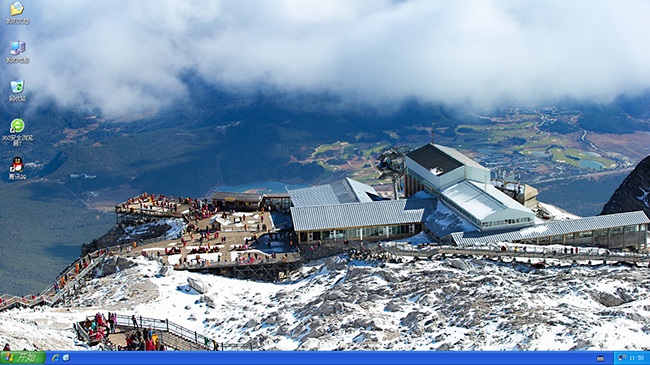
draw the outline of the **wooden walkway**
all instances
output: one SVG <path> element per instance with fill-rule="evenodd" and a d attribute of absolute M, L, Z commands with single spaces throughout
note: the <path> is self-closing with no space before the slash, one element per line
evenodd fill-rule
<path fill-rule="evenodd" d="M 64 301 L 84 285 L 89 278 L 88 277 L 93 271 L 96 266 L 100 264 L 108 253 L 108 250 L 99 250 L 78 259 L 74 263 L 67 268 L 56 278 L 55 282 L 59 287 L 58 292 L 55 288 L 55 283 L 51 285 L 37 295 L 22 297 L 7 295 L 0 296 L 2 303 L 0 303 L 0 311 L 16 308 L 30 308 L 44 305 L 53 306 L 59 302 Z M 66 278 L 64 287 L 60 288 L 61 278 Z M 84 261 L 88 263 L 87 267 L 83 268 Z M 76 264 L 80 267 L 78 275 L 77 273 Z"/>
<path fill-rule="evenodd" d="M 126 337 L 131 335 L 135 331 L 150 328 L 160 341 L 160 343 L 175 350 L 184 351 L 198 351 L 215 350 L 215 344 L 218 350 L 255 350 L 251 343 L 243 344 L 237 344 L 217 342 L 195 331 L 188 329 L 166 319 L 157 319 L 139 316 L 136 316 L 137 328 L 133 322 L 132 317 L 118 314 L 115 328 L 116 332 L 109 335 L 110 344 L 104 340 L 102 341 L 106 346 L 115 350 L 118 345 L 125 349 L 126 345 Z M 92 345 L 97 345 L 100 341 L 91 339 L 83 326 L 84 321 L 73 324 L 79 338 L 83 341 Z"/>
<path fill-rule="evenodd" d="M 291 273 L 302 268 L 302 260 L 299 253 L 288 253 L 286 257 L 283 254 L 273 258 L 266 259 L 251 263 L 213 262 L 207 262 L 197 265 L 178 265 L 173 268 L 179 270 L 206 272 L 223 276 L 236 278 L 269 281 L 275 281 L 288 278 Z"/>

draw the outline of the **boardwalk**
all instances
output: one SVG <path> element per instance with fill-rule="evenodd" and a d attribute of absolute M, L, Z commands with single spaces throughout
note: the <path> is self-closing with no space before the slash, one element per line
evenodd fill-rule
<path fill-rule="evenodd" d="M 88 277 L 93 271 L 96 266 L 100 264 L 108 253 L 107 250 L 99 250 L 77 260 L 60 274 L 57 278 L 54 283 L 38 294 L 25 297 L 20 297 L 8 295 L 4 295 L 0 296 L 2 300 L 0 304 L 0 311 L 21 307 L 32 307 L 44 305 L 52 306 L 75 294 L 75 291 L 85 284 Z"/>
<path fill-rule="evenodd" d="M 175 350 L 198 351 L 215 350 L 215 346 L 220 350 L 255 350 L 251 343 L 245 344 L 238 344 L 217 342 L 195 331 L 188 329 L 166 319 L 157 319 L 139 316 L 135 316 L 137 327 L 134 324 L 131 316 L 117 314 L 116 317 L 117 321 L 115 326 L 116 332 L 108 335 L 108 342 L 106 339 L 98 340 L 95 338 L 91 339 L 84 327 L 85 321 L 73 324 L 79 338 L 92 346 L 102 343 L 110 349 L 126 348 L 126 338 L 138 330 L 147 329 L 151 329 L 153 333 L 160 342 L 162 344 Z M 88 317 L 87 322 L 93 319 Z"/>

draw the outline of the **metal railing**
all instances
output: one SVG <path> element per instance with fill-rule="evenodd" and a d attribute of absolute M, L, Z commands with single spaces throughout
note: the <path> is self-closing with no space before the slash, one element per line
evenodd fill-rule
<path fill-rule="evenodd" d="M 132 317 L 117 314 L 116 317 L 116 326 L 136 328 L 136 323 L 138 329 L 147 328 L 160 331 L 163 337 L 163 343 L 170 346 L 178 349 L 199 350 L 212 350 L 214 342 L 210 339 L 202 334 L 179 325 L 166 319 L 157 319 L 139 316 L 135 317 L 135 325 Z M 235 344 L 219 343 L 220 349 L 245 350 L 253 350 L 252 342 L 247 344 Z"/>

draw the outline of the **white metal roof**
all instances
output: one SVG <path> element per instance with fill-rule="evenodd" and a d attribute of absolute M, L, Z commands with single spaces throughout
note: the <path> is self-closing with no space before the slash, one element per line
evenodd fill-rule
<path fill-rule="evenodd" d="M 492 197 L 481 189 L 466 180 L 463 181 L 450 186 L 442 191 L 441 193 L 445 198 L 466 210 L 468 212 L 476 218 L 482 220 L 491 215 L 506 208 L 506 206 Z"/>
<path fill-rule="evenodd" d="M 391 200 L 331 205 L 291 207 L 291 213 L 295 231 L 302 231 L 380 226 L 422 222 L 423 217 L 429 216 L 437 199 L 411 199 Z"/>
<path fill-rule="evenodd" d="M 370 186 L 348 178 L 329 184 L 298 189 L 288 191 L 293 205 L 297 207 L 306 206 L 334 205 L 351 203 L 366 202 L 371 202 L 372 200 L 368 194 L 379 196 L 376 190 Z"/>
<path fill-rule="evenodd" d="M 650 223 L 650 221 L 643 211 L 637 211 L 575 219 L 549 222 L 528 227 L 515 231 L 489 235 L 464 234 L 463 232 L 453 233 L 451 235 L 455 242 L 460 246 L 472 245 L 478 243 L 519 241 L 525 239 L 530 239 L 588 231 L 633 225 Z"/>
<path fill-rule="evenodd" d="M 441 196 L 461 207 L 478 220 L 483 220 L 495 213 L 508 209 L 519 211 L 527 214 L 533 217 L 533 212 L 505 194 L 490 184 L 483 184 L 469 180 L 465 180 L 448 187 L 441 191 Z"/>
<path fill-rule="evenodd" d="M 495 187 L 491 184 L 483 184 L 473 181 L 468 181 L 476 187 L 482 190 L 485 189 L 486 193 L 493 199 L 497 201 L 504 206 L 510 209 L 519 210 L 523 212 L 530 213 L 532 214 L 532 211 L 521 204 Z"/>

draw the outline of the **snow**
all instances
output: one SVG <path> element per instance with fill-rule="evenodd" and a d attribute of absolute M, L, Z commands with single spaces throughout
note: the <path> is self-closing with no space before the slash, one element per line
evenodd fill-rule
<path fill-rule="evenodd" d="M 72 300 L 73 307 L 22 309 L 0 312 L 0 343 L 10 342 L 14 348 L 65 349 L 78 350 L 83 349 L 75 337 L 70 325 L 96 313 L 110 311 L 126 315 L 138 314 L 146 317 L 166 319 L 221 342 L 242 343 L 250 341 L 268 350 L 289 350 L 313 348 L 321 350 L 426 350 L 439 349 L 462 350 L 619 350 L 626 349 L 649 350 L 650 334 L 645 325 L 650 317 L 650 269 L 624 266 L 533 268 L 525 264 L 496 263 L 477 259 L 455 259 L 467 263 L 469 270 L 459 270 L 450 265 L 452 260 L 419 261 L 404 263 L 383 263 L 352 261 L 342 255 L 304 265 L 301 275 L 288 282 L 270 283 L 240 280 L 186 271 L 174 271 L 170 276 L 156 277 L 161 264 L 139 257 L 134 260 L 138 265 L 108 277 L 91 280 L 81 296 Z M 187 286 L 189 277 L 210 284 L 207 294 L 215 301 L 215 310 L 198 301 L 200 297 L 176 288 Z M 616 297 L 629 297 L 632 301 L 609 308 L 592 298 L 595 291 Z M 431 242 L 427 235 L 422 234 L 384 244 L 422 244 Z M 528 246 L 530 250 L 543 248 L 561 250 L 563 246 Z M 167 256 L 171 263 L 180 255 Z M 203 259 L 219 254 L 202 254 Z"/>
<path fill-rule="evenodd" d="M 171 239 L 180 238 L 182 234 L 185 230 L 186 226 L 185 222 L 181 219 L 177 218 L 171 218 L 167 219 L 162 219 L 156 222 L 152 223 L 145 224 L 134 227 L 126 227 L 125 231 L 127 235 L 126 239 L 131 239 L 131 235 L 132 236 L 145 233 L 153 226 L 168 225 L 171 227 L 165 233 L 164 238 Z"/>
<path fill-rule="evenodd" d="M 434 196 L 425 191 L 421 190 L 411 196 L 411 198 L 420 199 L 427 199 L 434 198 Z"/>
<path fill-rule="evenodd" d="M 472 224 L 454 212 L 439 200 L 434 211 L 424 219 L 424 224 L 431 230 L 442 236 L 446 236 L 447 234 L 455 232 L 469 232 L 477 230 Z"/>
<path fill-rule="evenodd" d="M 580 218 L 579 216 L 569 213 L 558 208 L 550 204 L 539 202 L 538 202 L 540 206 L 553 216 L 553 220 L 554 220 L 576 219 Z"/>
<path fill-rule="evenodd" d="M 539 234 L 540 234 L 547 231 L 548 230 L 548 226 L 544 225 L 538 225 L 527 228 L 519 230 L 522 237 L 526 237 L 530 235 Z"/>
<path fill-rule="evenodd" d="M 168 263 L 173 266 L 174 265 L 178 264 L 182 255 L 180 254 L 175 254 L 173 255 L 168 255 L 167 258 Z"/>
<path fill-rule="evenodd" d="M 641 196 L 637 197 L 637 199 L 643 202 L 646 207 L 650 208 L 650 203 L 648 199 L 648 195 L 650 192 L 650 187 L 648 190 L 642 189 L 644 188 L 639 187 L 643 194 Z"/>
<path fill-rule="evenodd" d="M 432 243 L 433 241 L 430 236 L 423 232 L 421 232 L 416 235 L 406 238 L 398 240 L 392 242 L 406 242 L 415 245 L 425 244 Z"/>

